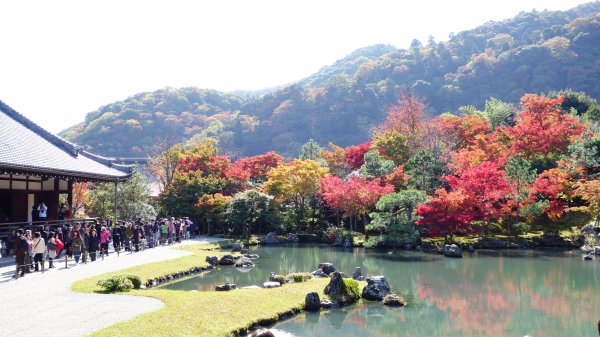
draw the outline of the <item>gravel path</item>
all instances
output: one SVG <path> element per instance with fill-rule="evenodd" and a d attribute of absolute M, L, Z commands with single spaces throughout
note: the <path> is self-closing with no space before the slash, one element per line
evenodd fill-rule
<path fill-rule="evenodd" d="M 71 284 L 75 281 L 101 274 L 142 264 L 176 258 L 190 254 L 184 251 L 171 249 L 167 246 L 132 254 L 123 252 L 119 257 L 114 254 L 93 263 L 75 265 L 70 260 L 69 269 L 65 269 L 64 259 L 55 264 L 55 269 L 46 270 L 44 274 L 40 272 L 31 273 L 17 280 L 12 279 L 15 268 L 10 266 L 0 268 L 0 336 L 26 337 L 31 336 L 83 336 L 119 322 L 128 320 L 140 314 L 163 308 L 163 303 L 155 299 L 137 296 L 82 293 L 75 293 L 70 290 Z M 179 245 L 214 242 L 220 239 L 205 237 L 186 241 Z"/>

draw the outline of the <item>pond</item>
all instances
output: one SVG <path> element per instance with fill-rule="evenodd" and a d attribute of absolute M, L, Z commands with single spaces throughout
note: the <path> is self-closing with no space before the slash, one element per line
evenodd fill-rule
<path fill-rule="evenodd" d="M 178 290 L 214 290 L 215 285 L 226 282 L 235 283 L 239 287 L 262 284 L 271 272 L 282 274 L 315 270 L 319 262 L 331 262 L 341 271 L 351 274 L 355 267 L 361 267 L 364 275 L 385 275 L 393 291 L 401 294 L 410 302 L 408 307 L 395 309 L 383 307 L 380 303 L 365 303 L 342 309 L 302 314 L 273 326 L 285 336 L 329 337 L 334 336 L 356 337 L 361 336 L 495 336 L 530 336 L 534 337 L 597 336 L 597 323 L 600 318 L 600 261 L 583 261 L 580 252 L 525 251 L 479 251 L 462 259 L 455 259 L 415 252 L 382 252 L 360 249 L 347 250 L 325 246 L 297 246 L 274 246 L 254 248 L 252 252 L 260 255 L 255 267 L 247 272 L 241 272 L 232 267 L 222 267 L 208 273 L 164 286 L 164 288 Z"/>

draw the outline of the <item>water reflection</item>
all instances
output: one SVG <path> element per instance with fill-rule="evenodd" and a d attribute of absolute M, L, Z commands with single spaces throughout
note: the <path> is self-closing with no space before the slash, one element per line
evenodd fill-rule
<path fill-rule="evenodd" d="M 271 271 L 283 274 L 313 270 L 321 262 L 332 262 L 339 269 L 349 274 L 357 267 L 361 267 L 364 275 L 385 274 L 393 290 L 409 297 L 410 307 L 391 310 L 376 303 L 367 303 L 343 309 L 304 314 L 276 325 L 277 329 L 291 333 L 296 336 L 418 336 L 545 336 L 597 336 L 596 323 L 600 317 L 600 261 L 583 262 L 578 253 L 514 251 L 482 251 L 461 259 L 448 259 L 439 256 L 408 252 L 368 252 L 364 250 L 346 251 L 324 246 L 290 246 L 286 247 L 266 247 L 255 250 L 262 257 L 256 261 L 256 267 L 244 274 L 231 267 L 166 286 L 171 289 L 183 289 L 212 290 L 217 283 L 230 282 L 243 286 L 263 283 Z"/>

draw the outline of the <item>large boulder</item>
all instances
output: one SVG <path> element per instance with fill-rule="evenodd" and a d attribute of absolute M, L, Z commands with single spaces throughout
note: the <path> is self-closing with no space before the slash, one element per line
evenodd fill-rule
<path fill-rule="evenodd" d="M 217 285 L 215 289 L 217 291 L 229 291 L 235 289 L 236 289 L 236 285 L 234 284 L 227 283 L 222 285 Z"/>
<path fill-rule="evenodd" d="M 250 258 L 246 257 L 240 257 L 240 258 L 236 260 L 235 265 L 236 268 L 252 268 L 254 265 Z"/>
<path fill-rule="evenodd" d="M 220 265 L 233 265 L 235 264 L 235 260 L 233 256 L 234 255 L 228 254 L 222 257 L 219 262 Z"/>
<path fill-rule="evenodd" d="M 447 257 L 457 258 L 461 258 L 463 257 L 461 249 L 456 245 L 455 244 L 449 245 L 445 244 L 443 250 L 443 255 Z"/>
<path fill-rule="evenodd" d="M 243 248 L 244 250 L 244 247 L 242 243 L 233 243 L 231 248 L 232 252 L 240 252 Z"/>
<path fill-rule="evenodd" d="M 364 287 L 362 292 L 361 297 L 367 300 L 376 301 L 382 301 L 385 296 L 391 291 L 390 287 L 384 276 L 373 276 L 366 279 L 368 284 Z"/>
<path fill-rule="evenodd" d="M 322 270 L 325 275 L 329 275 L 337 270 L 336 269 L 331 263 L 326 262 L 324 263 L 320 263 L 319 265 L 319 269 Z"/>
<path fill-rule="evenodd" d="M 306 295 L 305 300 L 305 310 L 310 311 L 318 311 L 320 308 L 321 304 L 319 296 L 317 292 L 311 292 Z"/>
<path fill-rule="evenodd" d="M 262 243 L 260 244 L 276 244 L 280 243 L 279 239 L 276 238 L 274 234 L 274 233 L 271 232 L 267 234 L 267 235 L 260 238 L 259 237 L 259 241 Z"/>
<path fill-rule="evenodd" d="M 327 277 L 327 275 L 320 269 L 318 269 L 312 272 L 313 277 Z"/>
<path fill-rule="evenodd" d="M 324 292 L 327 295 L 333 300 L 334 300 L 341 306 L 347 305 L 354 302 L 358 299 L 351 293 L 347 289 L 343 278 L 341 273 L 337 272 L 333 272 L 330 276 L 330 280 L 329 284 L 325 287 Z M 357 281 L 351 280 L 352 283 Z"/>
<path fill-rule="evenodd" d="M 592 249 L 591 253 L 596 255 L 600 255 L 600 246 L 596 246 Z"/>
<path fill-rule="evenodd" d="M 402 307 L 406 305 L 406 301 L 400 296 L 392 293 L 393 294 L 388 294 L 384 297 L 383 302 L 383 304 L 387 306 L 398 307 Z"/>
<path fill-rule="evenodd" d="M 252 337 L 275 337 L 275 336 L 270 330 L 266 329 L 261 329 L 254 332 L 249 336 Z"/>
<path fill-rule="evenodd" d="M 207 262 L 212 266 L 218 265 L 217 264 L 219 260 L 217 256 L 207 256 L 206 258 L 206 262 Z"/>

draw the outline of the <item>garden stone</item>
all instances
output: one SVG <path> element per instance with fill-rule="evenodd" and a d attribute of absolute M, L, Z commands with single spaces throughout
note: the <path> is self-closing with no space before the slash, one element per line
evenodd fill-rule
<path fill-rule="evenodd" d="M 296 243 L 294 242 L 299 242 L 299 239 L 297 234 L 289 234 L 287 238 L 287 241 L 289 242 Z"/>
<path fill-rule="evenodd" d="M 255 254 L 248 254 L 244 255 L 244 256 L 252 260 L 253 259 L 258 259 L 259 257 L 259 255 Z"/>
<path fill-rule="evenodd" d="M 582 258 L 586 261 L 594 260 L 593 259 L 591 256 L 587 255 L 586 255 Z"/>
<path fill-rule="evenodd" d="M 235 289 L 236 289 L 236 285 L 234 284 L 227 283 L 222 285 L 217 285 L 215 290 L 218 291 L 229 291 Z"/>
<path fill-rule="evenodd" d="M 272 288 L 279 287 L 282 285 L 278 282 L 271 281 L 263 283 L 263 287 L 266 288 Z"/>
<path fill-rule="evenodd" d="M 235 264 L 235 260 L 233 256 L 229 254 L 227 254 L 222 257 L 219 262 L 220 265 L 233 265 Z"/>
<path fill-rule="evenodd" d="M 206 258 L 206 262 L 207 262 L 211 265 L 213 266 L 217 264 L 218 262 L 218 257 L 216 256 L 207 256 Z"/>
<path fill-rule="evenodd" d="M 443 255 L 447 257 L 458 258 L 462 258 L 463 256 L 461 250 L 457 245 L 453 244 L 451 245 L 444 245 L 443 251 Z"/>
<path fill-rule="evenodd" d="M 237 260 L 235 263 L 235 267 L 238 268 L 252 268 L 254 265 L 250 258 L 244 257 L 242 257 L 238 259 Z"/>
<path fill-rule="evenodd" d="M 349 248 L 353 246 L 352 245 L 349 239 L 345 239 L 343 245 L 343 247 Z"/>
<path fill-rule="evenodd" d="M 348 295 L 341 273 L 337 272 L 333 272 L 330 276 L 331 278 L 329 284 L 324 288 L 324 293 L 329 296 L 333 299 L 341 306 L 347 305 L 357 300 Z"/>
<path fill-rule="evenodd" d="M 315 277 L 326 277 L 327 275 L 320 269 L 319 269 L 314 271 L 313 270 L 312 275 Z"/>
<path fill-rule="evenodd" d="M 311 292 L 306 295 L 305 300 L 305 310 L 310 311 L 318 311 L 320 308 L 321 304 L 319 296 L 317 292 Z"/>
<path fill-rule="evenodd" d="M 338 305 L 334 303 L 327 299 L 324 299 L 320 304 L 321 308 L 327 309 L 336 308 L 337 306 Z"/>
<path fill-rule="evenodd" d="M 364 275 L 363 277 L 361 269 L 360 267 L 356 267 L 354 272 L 353 273 L 352 277 L 353 279 L 361 281 L 364 280 Z"/>
<path fill-rule="evenodd" d="M 244 247 L 243 244 L 239 243 L 233 243 L 231 248 L 232 252 L 240 252 L 243 248 Z"/>
<path fill-rule="evenodd" d="M 361 296 L 362 298 L 373 301 L 380 301 L 391 291 L 389 285 L 386 280 L 384 276 L 373 276 L 366 279 L 368 284 L 363 289 Z"/>
<path fill-rule="evenodd" d="M 384 297 L 383 302 L 383 304 L 387 306 L 398 307 L 402 307 L 406 305 L 406 301 L 400 296 L 392 293 L 393 294 L 388 294 Z"/>
<path fill-rule="evenodd" d="M 276 244 L 280 243 L 278 239 L 275 237 L 274 233 L 270 232 L 265 236 L 262 237 L 258 240 L 263 244 Z"/>
<path fill-rule="evenodd" d="M 240 254 L 244 255 L 249 254 L 249 250 L 247 249 L 241 249 L 240 252 Z"/>
<path fill-rule="evenodd" d="M 596 246 L 592 249 L 592 253 L 596 255 L 600 255 L 600 246 Z"/>
<path fill-rule="evenodd" d="M 275 337 L 275 336 L 270 330 L 266 329 L 261 329 L 254 332 L 249 336 L 252 337 Z"/>
<path fill-rule="evenodd" d="M 319 269 L 321 269 L 325 275 L 329 275 L 337 270 L 335 268 L 333 265 L 334 264 L 329 263 L 325 262 L 327 263 L 320 263 L 319 265 Z"/>
<path fill-rule="evenodd" d="M 254 285 L 250 286 L 243 287 L 240 289 L 262 289 L 262 288 L 256 285 Z"/>

